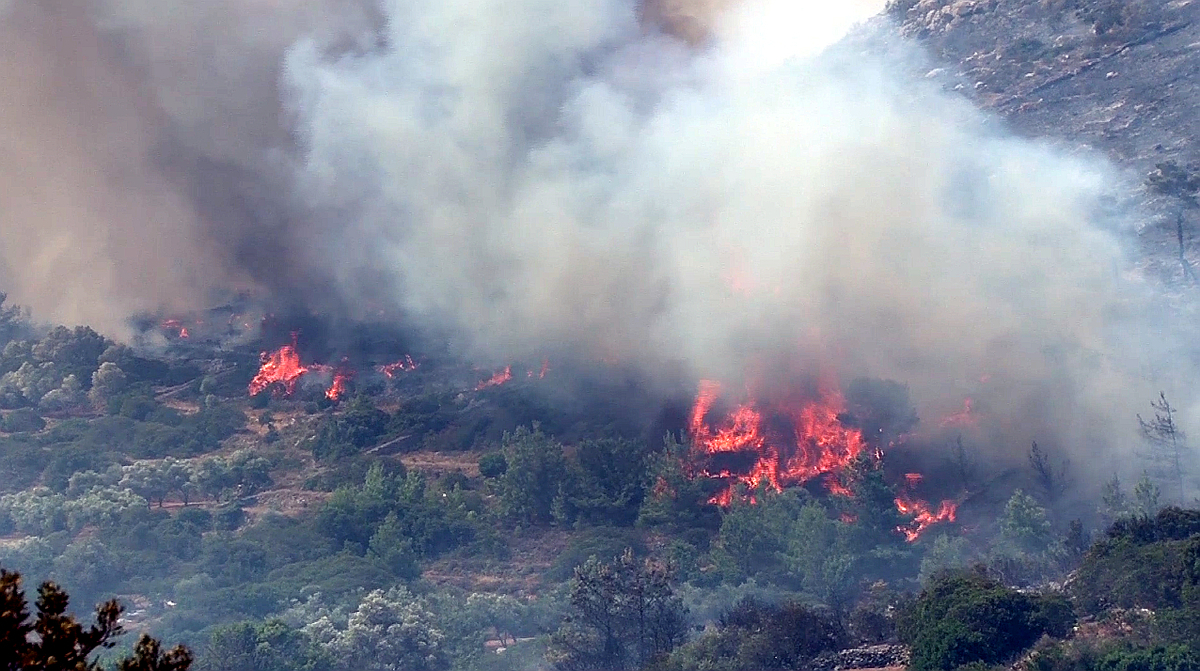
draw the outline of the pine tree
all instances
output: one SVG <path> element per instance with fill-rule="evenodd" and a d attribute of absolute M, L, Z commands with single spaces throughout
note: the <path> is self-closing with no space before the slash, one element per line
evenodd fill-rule
<path fill-rule="evenodd" d="M 86 628 L 67 613 L 69 598 L 66 592 L 52 582 L 45 582 L 38 588 L 37 615 L 32 621 L 19 574 L 0 569 L 0 671 L 97 671 L 101 668 L 97 661 L 89 661 L 89 657 L 98 650 L 112 648 L 115 638 L 124 632 L 118 621 L 123 608 L 114 600 L 96 607 L 96 624 Z M 192 661 L 191 653 L 182 646 L 163 652 L 160 642 L 144 634 L 136 645 L 134 655 L 117 662 L 117 671 L 189 671 Z"/>
<path fill-rule="evenodd" d="M 1137 417 L 1142 435 L 1149 445 L 1149 451 L 1141 456 L 1152 464 L 1154 476 L 1171 485 L 1178 497 L 1177 502 L 1182 505 L 1185 501 L 1184 483 L 1186 455 L 1189 451 L 1186 441 L 1186 437 L 1175 421 L 1177 409 L 1169 404 L 1164 393 L 1160 392 L 1160 399 L 1150 402 L 1155 414 L 1150 420 L 1143 419 L 1140 413 Z"/>

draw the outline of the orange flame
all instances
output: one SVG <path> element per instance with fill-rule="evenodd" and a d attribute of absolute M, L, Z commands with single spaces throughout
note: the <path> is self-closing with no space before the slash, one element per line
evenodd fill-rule
<path fill-rule="evenodd" d="M 957 506 L 955 502 L 947 500 L 942 501 L 937 511 L 933 511 L 929 503 L 909 494 L 901 494 L 895 500 L 896 509 L 903 515 L 912 516 L 913 520 L 907 524 L 898 526 L 896 530 L 903 534 L 908 542 L 915 542 L 927 528 L 937 523 L 955 520 Z M 905 488 L 910 491 L 922 482 L 923 476 L 919 473 L 905 473 Z"/>
<path fill-rule="evenodd" d="M 541 366 L 540 371 L 536 374 L 538 379 L 544 379 L 546 374 L 549 369 L 549 364 L 548 359 L 544 359 Z M 533 370 L 527 370 L 527 377 L 532 378 L 536 375 L 535 374 Z"/>
<path fill-rule="evenodd" d="M 185 327 L 180 319 L 164 319 L 159 325 L 164 329 L 175 334 L 178 337 L 182 339 L 187 339 L 190 335 L 186 325 Z"/>
<path fill-rule="evenodd" d="M 910 524 L 898 526 L 896 530 L 903 534 L 908 542 L 915 542 L 928 527 L 941 522 L 953 522 L 956 518 L 957 503 L 949 500 L 942 501 L 937 511 L 933 511 L 928 503 L 922 500 L 897 497 L 894 503 L 901 514 L 914 516 Z"/>
<path fill-rule="evenodd" d="M 498 372 L 488 379 L 481 382 L 476 386 L 475 390 L 478 391 L 489 387 L 501 385 L 511 380 L 512 378 L 511 365 L 506 367 L 503 371 Z"/>
<path fill-rule="evenodd" d="M 271 353 L 263 352 L 261 356 L 261 365 L 259 371 L 249 384 L 248 389 L 250 395 L 254 396 L 274 385 L 279 385 L 283 390 L 283 396 L 292 394 L 298 381 L 310 369 L 301 364 L 299 355 L 296 349 L 296 334 L 293 334 L 293 340 L 291 344 L 285 345 Z"/>
<path fill-rule="evenodd" d="M 338 369 L 334 374 L 331 384 L 325 392 L 326 398 L 332 401 L 337 401 L 345 396 L 347 383 L 354 377 L 354 372 L 346 369 Z"/>
<path fill-rule="evenodd" d="M 390 379 L 394 379 L 400 372 L 417 370 L 418 365 L 408 354 L 403 359 L 393 363 L 377 365 L 375 369 Z"/>
<path fill-rule="evenodd" d="M 763 485 L 780 492 L 783 487 L 801 484 L 822 476 L 840 474 L 864 450 L 865 442 L 859 430 L 844 426 L 837 417 L 845 408 L 844 397 L 836 390 L 824 390 L 819 400 L 804 405 L 797 410 L 786 408 L 767 408 L 766 415 L 787 417 L 793 425 L 793 444 L 779 436 L 767 435 L 765 412 L 756 408 L 753 401 L 736 407 L 715 430 L 706 420 L 721 392 L 720 383 L 702 379 L 690 417 L 689 430 L 694 451 L 703 455 L 726 453 L 749 453 L 755 457 L 748 473 L 733 473 L 727 470 L 715 472 L 702 470 L 700 476 L 732 481 L 725 490 L 713 497 L 709 502 L 727 506 L 738 483 L 753 490 Z M 834 477 L 827 477 L 824 484 L 834 493 L 849 494 L 849 490 Z"/>

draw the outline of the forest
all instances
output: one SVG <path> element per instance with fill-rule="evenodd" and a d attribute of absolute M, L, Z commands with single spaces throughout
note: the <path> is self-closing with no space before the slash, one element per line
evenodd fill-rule
<path fill-rule="evenodd" d="M 895 483 L 883 449 L 848 450 L 844 466 L 796 484 L 718 476 L 696 464 L 692 444 L 714 437 L 695 428 L 650 435 L 662 427 L 621 420 L 621 409 L 556 405 L 538 374 L 475 372 L 446 358 L 410 356 L 387 374 L 346 376 L 336 395 L 325 384 L 270 384 L 251 396 L 252 379 L 272 370 L 272 355 L 182 336 L 177 323 L 154 324 L 158 347 L 116 344 L 86 327 L 41 327 L 10 305 L 0 320 L 0 563 L 30 586 L 49 580 L 70 594 L 73 612 L 85 618 L 93 604 L 119 600 L 122 628 L 190 649 L 194 668 L 218 670 L 503 669 L 823 669 L 906 665 L 918 671 L 1008 667 L 1048 670 L 1200 669 L 1200 512 L 1194 508 L 1193 458 L 1166 395 L 1152 401 L 1139 421 L 1147 457 L 1138 482 L 1108 481 L 1098 499 L 1080 507 L 1071 463 L 1033 443 L 1022 472 L 987 481 L 966 430 L 948 424 L 949 447 L 930 472 L 951 472 L 962 493 L 937 513 L 904 505 L 918 476 Z M 916 421 L 900 383 L 868 381 L 849 385 L 849 398 L 877 398 L 875 412 L 844 413 L 835 425 L 901 434 Z M 135 652 L 128 634 L 97 654 L 102 664 Z"/>

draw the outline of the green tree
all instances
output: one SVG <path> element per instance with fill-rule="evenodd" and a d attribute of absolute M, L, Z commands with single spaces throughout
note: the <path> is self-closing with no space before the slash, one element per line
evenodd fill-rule
<path fill-rule="evenodd" d="M 1052 539 L 1050 522 L 1045 509 L 1031 496 L 1018 489 L 1008 501 L 1000 519 L 1000 534 L 997 546 L 1002 553 L 1014 556 L 1025 554 L 1038 554 L 1046 551 Z"/>
<path fill-rule="evenodd" d="M 417 564 L 418 556 L 413 546 L 412 539 L 405 536 L 405 530 L 395 512 L 390 512 L 371 537 L 367 549 L 398 577 L 409 580 L 419 577 L 420 570 Z"/>
<path fill-rule="evenodd" d="M 124 371 L 114 363 L 106 362 L 101 364 L 92 375 L 91 380 L 92 384 L 89 393 L 89 398 L 96 404 L 103 404 L 124 392 L 128 386 L 128 379 Z"/>
<path fill-rule="evenodd" d="M 1143 517 L 1150 517 L 1156 514 L 1161 507 L 1160 500 L 1160 489 L 1150 478 L 1147 474 L 1143 474 L 1143 476 L 1134 489 L 1134 494 L 1135 508 L 1138 514 Z"/>
<path fill-rule="evenodd" d="M 19 574 L 0 569 L 0 662 L 7 671 L 98 671 L 101 667 L 97 661 L 88 659 L 98 651 L 112 647 L 116 637 L 123 633 L 119 620 L 122 609 L 116 601 L 109 601 L 96 607 L 96 623 L 86 628 L 67 612 L 69 600 L 67 593 L 53 583 L 44 583 L 39 587 L 36 605 L 37 615 L 32 621 Z M 120 660 L 116 664 L 117 671 L 187 671 L 192 663 L 191 653 L 182 646 L 163 652 L 160 642 L 144 634 L 137 643 L 133 655 Z"/>
<path fill-rule="evenodd" d="M 4 305 L 7 299 L 7 293 L 0 292 L 0 347 L 15 339 L 27 336 L 29 328 L 28 320 L 29 316 L 28 310 L 16 305 Z"/>
<path fill-rule="evenodd" d="M 698 639 L 676 650 L 665 663 L 657 667 L 665 671 L 690 671 L 694 669 L 729 671 L 779 671 L 804 668 L 812 658 L 822 652 L 841 649 L 847 641 L 846 633 L 835 619 L 794 602 L 772 605 L 747 597 L 721 615 L 717 627 Z"/>
<path fill-rule="evenodd" d="M 307 625 L 304 630 L 313 641 L 327 650 L 333 660 L 334 669 L 348 671 L 434 671 L 448 668 L 449 662 L 445 653 L 445 636 L 426 600 L 402 586 L 386 590 L 375 590 L 364 597 L 355 610 L 343 619 L 329 614 Z"/>
<path fill-rule="evenodd" d="M 1100 513 L 1102 518 L 1106 524 L 1111 524 L 1122 517 L 1131 513 L 1131 503 L 1123 488 L 1118 476 L 1114 475 L 1112 480 L 1105 483 L 1102 489 Z"/>
<path fill-rule="evenodd" d="M 664 449 L 652 455 L 648 460 L 648 490 L 639 513 L 638 524 L 646 526 L 664 526 L 680 531 L 699 528 L 715 528 L 720 522 L 719 508 L 706 502 L 715 492 L 712 479 L 692 477 L 686 466 L 690 448 L 687 444 L 680 443 L 672 436 L 668 435 L 665 440 Z"/>
<path fill-rule="evenodd" d="M 797 489 L 778 493 L 763 490 L 755 493 L 755 502 L 751 503 L 745 496 L 735 496 L 729 508 L 723 512 L 721 526 L 711 555 L 727 579 L 738 582 L 746 578 L 759 576 L 771 581 L 780 579 L 785 568 L 785 559 L 793 531 L 806 512 L 805 500 Z M 817 506 L 823 521 L 825 517 L 824 510 Z"/>
<path fill-rule="evenodd" d="M 970 548 L 966 539 L 961 537 L 952 537 L 946 534 L 941 534 L 934 541 L 921 561 L 919 577 L 922 583 L 926 583 L 935 576 L 948 570 L 965 568 L 970 562 Z"/>
<path fill-rule="evenodd" d="M 550 523 L 553 519 L 555 499 L 565 490 L 569 491 L 568 468 L 562 445 L 542 432 L 535 424 L 532 429 L 520 426 L 515 432 L 504 434 L 503 446 L 508 468 L 500 479 L 498 488 L 502 507 L 507 516 L 524 523 L 539 525 Z"/>
<path fill-rule="evenodd" d="M 331 662 L 323 652 L 316 648 L 304 633 L 280 620 L 270 620 L 263 622 L 242 622 L 220 625 L 213 629 L 200 657 L 198 667 L 204 671 L 323 671 L 330 668 Z"/>
<path fill-rule="evenodd" d="M 580 517 L 589 522 L 601 524 L 630 525 L 635 521 L 646 492 L 647 476 L 647 450 L 643 442 L 614 438 L 584 440 L 577 446 L 575 458 L 579 470 L 571 502 Z"/>
<path fill-rule="evenodd" d="M 577 569 L 570 588 L 571 612 L 566 621 L 551 638 L 546 658 L 555 668 L 564 671 L 623 671 L 637 669 L 668 654 L 683 641 L 686 633 L 686 609 L 673 591 L 671 571 L 663 563 L 636 559 L 629 550 L 611 562 L 604 563 L 594 557 Z"/>

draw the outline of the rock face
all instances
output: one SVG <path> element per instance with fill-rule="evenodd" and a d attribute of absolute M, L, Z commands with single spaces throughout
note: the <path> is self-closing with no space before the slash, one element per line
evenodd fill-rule
<path fill-rule="evenodd" d="M 909 651 L 906 646 L 900 645 L 881 644 L 843 650 L 836 653 L 829 653 L 819 656 L 805 667 L 805 671 L 839 671 L 855 669 L 876 669 L 892 667 L 906 667 L 909 661 Z"/>

